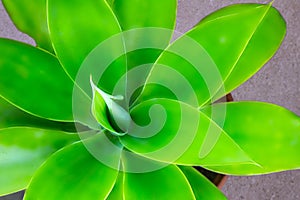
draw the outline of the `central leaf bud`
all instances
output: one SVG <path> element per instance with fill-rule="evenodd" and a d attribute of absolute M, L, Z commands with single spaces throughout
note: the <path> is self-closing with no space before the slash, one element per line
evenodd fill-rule
<path fill-rule="evenodd" d="M 93 115 L 100 125 L 104 128 L 109 131 L 113 134 L 119 136 L 125 135 L 127 132 L 130 126 L 131 122 L 131 118 L 129 112 L 119 104 L 125 99 L 122 95 L 114 96 L 108 94 L 103 91 L 95 85 L 92 79 L 92 77 L 90 77 L 90 81 L 92 88 L 93 93 L 92 106 L 91 110 Z"/>

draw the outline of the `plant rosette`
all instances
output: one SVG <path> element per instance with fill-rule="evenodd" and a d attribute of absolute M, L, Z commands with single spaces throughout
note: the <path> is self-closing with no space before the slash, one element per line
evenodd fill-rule
<path fill-rule="evenodd" d="M 24 200 L 84 199 L 227 199 L 217 188 L 192 166 L 200 166 L 210 171 L 233 175 L 256 175 L 300 168 L 300 117 L 280 106 L 262 102 L 234 102 L 216 103 L 217 100 L 229 93 L 255 74 L 276 52 L 285 36 L 286 24 L 279 12 L 271 4 L 237 4 L 220 9 L 201 20 L 193 29 L 173 40 L 177 5 L 176 0 L 122 0 L 106 1 L 102 0 L 68 1 L 54 0 L 18 1 L 2 0 L 7 12 L 18 29 L 32 37 L 36 43 L 36 47 L 13 40 L 0 38 L 0 73 L 0 196 L 26 189 Z"/>

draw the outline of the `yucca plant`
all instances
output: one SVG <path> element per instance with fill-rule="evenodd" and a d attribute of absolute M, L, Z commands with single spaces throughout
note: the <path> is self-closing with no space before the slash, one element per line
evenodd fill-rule
<path fill-rule="evenodd" d="M 260 102 L 245 102 L 215 103 L 218 99 L 231 92 L 255 73 L 273 56 L 283 40 L 286 28 L 284 19 L 271 4 L 240 4 L 228 6 L 207 16 L 188 32 L 173 41 L 177 4 L 176 0 L 75 0 L 71 1 L 53 0 L 2 0 L 6 10 L 18 29 L 32 37 L 36 43 L 36 47 L 13 40 L 0 38 L 0 196 L 26 189 L 24 200 L 113 199 L 225 199 L 224 195 L 192 166 L 199 166 L 215 172 L 237 175 L 256 175 L 300 168 L 300 118 L 284 108 L 272 104 Z"/>

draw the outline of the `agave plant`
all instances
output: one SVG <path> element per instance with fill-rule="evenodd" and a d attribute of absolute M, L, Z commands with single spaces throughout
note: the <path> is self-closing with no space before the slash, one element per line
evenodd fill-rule
<path fill-rule="evenodd" d="M 192 166 L 200 166 L 209 170 L 225 174 L 242 175 L 262 174 L 300 168 L 300 118 L 284 108 L 272 104 L 260 102 L 246 102 L 214 103 L 218 99 L 232 91 L 254 74 L 271 58 L 281 44 L 285 34 L 285 21 L 272 4 L 236 4 L 221 9 L 205 17 L 192 29 L 173 41 L 177 4 L 176 0 L 102 0 L 70 1 L 52 0 L 20 1 L 2 0 L 7 11 L 18 29 L 32 37 L 36 43 L 36 47 L 8 39 L 0 38 L 0 129 L 0 196 L 26 189 L 24 200 L 85 199 L 227 199 L 224 195 Z"/>

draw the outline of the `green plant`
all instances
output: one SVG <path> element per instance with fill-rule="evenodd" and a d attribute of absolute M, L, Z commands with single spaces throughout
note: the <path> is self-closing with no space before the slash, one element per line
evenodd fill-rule
<path fill-rule="evenodd" d="M 269 173 L 300 168 L 299 153 L 300 147 L 300 120 L 298 116 L 279 106 L 260 102 L 213 103 L 219 98 L 230 92 L 245 81 L 257 71 L 273 56 L 285 36 L 285 21 L 272 5 L 246 4 L 232 5 L 210 14 L 190 31 L 169 45 L 176 18 L 176 0 L 153 0 L 149 1 L 127 0 L 106 1 L 102 0 L 70 1 L 53 0 L 21 1 L 2 0 L 17 28 L 35 39 L 37 47 L 6 39 L 0 38 L 0 118 L 0 196 L 27 188 L 24 199 L 146 199 L 226 199 L 221 192 L 191 166 L 201 166 L 209 170 L 226 174 L 249 175 Z"/>

